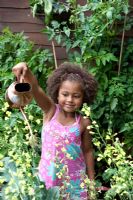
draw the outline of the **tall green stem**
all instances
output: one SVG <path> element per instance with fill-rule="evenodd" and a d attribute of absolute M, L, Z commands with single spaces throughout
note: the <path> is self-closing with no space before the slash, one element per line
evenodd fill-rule
<path fill-rule="evenodd" d="M 123 49 L 125 34 L 125 29 L 127 17 L 127 14 L 125 14 L 124 24 L 122 36 L 121 46 L 120 53 L 119 61 L 118 68 L 118 77 L 120 75 L 121 67 L 122 57 L 123 53 Z"/>

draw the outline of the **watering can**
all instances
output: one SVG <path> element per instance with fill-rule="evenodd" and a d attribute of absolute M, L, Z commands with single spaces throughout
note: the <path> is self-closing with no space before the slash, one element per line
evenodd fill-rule
<path fill-rule="evenodd" d="M 14 82 L 8 87 L 6 91 L 5 98 L 9 104 L 10 107 L 15 108 L 25 107 L 26 105 L 30 103 L 33 97 L 32 92 L 31 85 L 28 83 L 23 82 L 25 81 L 18 82 L 20 81 L 16 81 Z"/>

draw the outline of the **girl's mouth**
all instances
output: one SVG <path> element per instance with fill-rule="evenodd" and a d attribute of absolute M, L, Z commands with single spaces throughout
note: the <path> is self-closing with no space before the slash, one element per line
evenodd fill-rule
<path fill-rule="evenodd" d="M 73 108 L 75 106 L 71 104 L 69 104 L 64 105 L 68 108 Z"/>

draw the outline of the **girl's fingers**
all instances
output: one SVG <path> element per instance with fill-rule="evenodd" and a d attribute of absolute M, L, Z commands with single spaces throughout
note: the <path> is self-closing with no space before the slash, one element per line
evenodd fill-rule
<path fill-rule="evenodd" d="M 27 66 L 27 64 L 23 62 L 22 62 L 20 63 L 19 63 L 12 68 L 12 72 L 14 73 L 17 78 L 18 81 L 21 81 L 22 78 L 23 80 L 25 76 L 28 69 Z"/>
<path fill-rule="evenodd" d="M 24 66 L 22 76 L 23 74 L 23 79 L 25 77 L 28 70 L 27 66 Z"/>

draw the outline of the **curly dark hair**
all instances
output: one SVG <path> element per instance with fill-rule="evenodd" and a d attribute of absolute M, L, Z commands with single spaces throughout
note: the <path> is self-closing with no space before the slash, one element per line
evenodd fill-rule
<path fill-rule="evenodd" d="M 77 81 L 81 83 L 83 87 L 84 93 L 83 103 L 86 103 L 91 104 L 93 101 L 96 95 L 97 87 L 97 82 L 94 77 L 90 74 L 84 69 L 82 68 L 77 64 L 69 63 L 70 62 L 66 62 L 62 64 L 55 70 L 53 72 L 49 77 L 47 81 L 47 90 L 48 94 L 55 103 L 58 103 L 57 96 L 58 98 L 58 93 L 61 83 L 66 80 L 73 80 Z"/>

